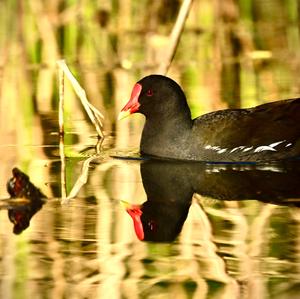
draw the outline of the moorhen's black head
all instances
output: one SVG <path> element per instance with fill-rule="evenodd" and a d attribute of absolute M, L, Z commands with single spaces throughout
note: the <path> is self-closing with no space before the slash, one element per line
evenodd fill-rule
<path fill-rule="evenodd" d="M 171 117 L 179 113 L 187 113 L 190 117 L 190 111 L 186 101 L 185 95 L 180 86 L 176 82 L 169 78 L 161 75 L 150 75 L 145 77 L 136 83 L 133 88 L 130 99 L 121 111 L 119 118 L 120 119 L 137 112 L 144 114 L 146 118 L 158 116 Z"/>

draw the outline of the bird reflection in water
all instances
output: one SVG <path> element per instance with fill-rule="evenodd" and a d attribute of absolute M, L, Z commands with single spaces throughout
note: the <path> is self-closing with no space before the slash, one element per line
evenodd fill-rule
<path fill-rule="evenodd" d="M 15 234 L 19 234 L 28 227 L 29 227 L 31 218 L 41 209 L 46 200 L 46 196 L 36 187 L 31 183 L 29 178 L 27 175 L 17 168 L 13 168 L 12 173 L 13 177 L 8 180 L 7 185 L 7 190 L 10 195 L 12 199 L 17 199 L 10 202 L 10 205 L 8 207 L 8 216 L 10 221 L 14 224 L 13 231 Z"/>
<path fill-rule="evenodd" d="M 147 195 L 147 201 L 141 205 L 130 205 L 126 202 L 126 210 L 132 219 L 137 237 L 141 240 L 155 242 L 172 242 L 178 236 L 187 217 L 194 193 L 202 196 L 220 200 L 232 201 L 253 200 L 280 205 L 300 207 L 300 161 L 290 161 L 282 163 L 254 164 L 213 164 L 149 160 L 141 164 L 141 174 L 144 188 Z"/>

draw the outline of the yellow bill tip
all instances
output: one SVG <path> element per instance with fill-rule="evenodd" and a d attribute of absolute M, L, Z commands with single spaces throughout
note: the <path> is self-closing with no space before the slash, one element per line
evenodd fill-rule
<path fill-rule="evenodd" d="M 121 120 L 127 117 L 131 114 L 130 111 L 131 110 L 126 110 L 128 111 L 121 111 L 118 116 L 118 120 Z"/>
<path fill-rule="evenodd" d="M 126 209 L 130 207 L 130 203 L 123 200 L 120 200 L 121 205 Z"/>

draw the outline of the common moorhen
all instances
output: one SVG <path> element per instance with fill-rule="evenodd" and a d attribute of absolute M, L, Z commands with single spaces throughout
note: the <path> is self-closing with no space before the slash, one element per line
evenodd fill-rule
<path fill-rule="evenodd" d="M 250 162 L 281 160 L 300 157 L 300 98 L 279 101 L 265 104 L 250 109 L 229 109 L 212 112 L 193 119 L 190 112 L 184 93 L 178 84 L 170 78 L 160 75 L 150 75 L 140 80 L 134 85 L 129 102 L 125 105 L 120 114 L 119 119 L 136 112 L 144 114 L 146 118 L 141 140 L 140 148 L 141 154 L 171 159 L 222 162 L 239 162 L 243 161 Z"/>

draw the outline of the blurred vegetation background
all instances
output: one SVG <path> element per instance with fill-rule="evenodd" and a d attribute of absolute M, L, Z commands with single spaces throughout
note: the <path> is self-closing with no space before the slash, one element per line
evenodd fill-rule
<path fill-rule="evenodd" d="M 205 297 L 206 281 L 213 298 L 219 281 L 224 281 L 224 298 L 240 298 L 237 289 L 238 282 L 242 291 L 248 289 L 255 299 L 270 289 L 270 294 L 280 295 L 274 285 L 277 280 L 282 280 L 282 289 L 299 280 L 299 238 L 289 235 L 283 240 L 277 236 L 299 231 L 299 215 L 289 210 L 253 201 L 245 204 L 236 202 L 203 201 L 193 206 L 180 238 L 182 243 L 178 255 L 167 263 L 163 255 L 169 256 L 174 250 L 173 245 L 149 244 L 137 242 L 129 217 L 119 203 L 120 200 L 145 201 L 145 196 L 141 182 L 138 164 L 107 161 L 91 167 L 89 181 L 71 206 L 61 206 L 59 201 L 50 201 L 33 220 L 30 229 L 18 238 L 11 237 L 11 226 L 5 213 L 0 214 L 2 229 L 0 244 L 4 282 L 0 293 L 9 298 L 8 292 L 25 299 L 24 293 L 53 292 L 53 298 L 66 298 L 65 292 L 82 294 L 81 299 L 99 286 L 99 294 L 108 294 L 106 298 L 116 298 L 121 290 L 130 297 L 142 278 L 147 290 L 157 283 L 155 290 L 160 296 L 163 288 L 169 288 L 175 294 L 192 292 L 196 285 L 189 275 L 200 285 L 194 298 Z M 50 0 L 1 0 L 0 5 L 0 198 L 7 197 L 6 182 L 13 166 L 18 165 L 50 199 L 61 197 L 58 125 L 58 80 L 56 60 L 64 59 L 86 92 L 89 99 L 105 116 L 106 139 L 103 147 L 124 148 L 138 147 L 143 119 L 137 115 L 116 123 L 117 114 L 128 99 L 133 84 L 143 76 L 157 71 L 164 60 L 173 27 L 183 0 Z M 193 116 L 214 110 L 229 107 L 248 107 L 268 101 L 300 96 L 300 0 L 194 0 L 168 75 L 175 79 L 185 90 Z M 95 132 L 73 91 L 65 79 L 66 161 L 67 189 L 70 190 L 81 171 L 78 159 L 68 159 L 79 154 L 80 149 L 96 143 Z M 227 258 L 227 269 L 218 254 L 217 245 Z M 170 273 L 170 286 L 166 283 L 161 273 Z M 247 278 L 259 273 L 252 281 Z M 285 219 L 292 219 L 287 227 Z M 277 218 L 271 218 L 273 212 Z"/>
<path fill-rule="evenodd" d="M 128 99 L 133 83 L 145 75 L 156 72 L 164 59 L 171 32 L 183 1 L 175 0 L 150 1 L 118 0 L 85 1 L 61 0 L 46 1 L 38 0 L 9 0 L 0 2 L 0 118 L 2 139 L 7 144 L 30 144 L 37 143 L 35 125 L 40 125 L 42 140 L 56 126 L 57 118 L 58 94 L 56 60 L 64 58 L 86 91 L 89 99 L 106 117 L 105 128 L 108 135 L 116 131 L 115 146 L 126 146 L 131 142 L 136 146 L 142 121 L 138 116 L 122 122 L 122 124 L 116 123 L 116 116 L 122 106 Z M 172 64 L 168 74 L 181 84 L 187 95 L 193 116 L 225 107 L 247 107 L 267 101 L 299 96 L 299 23 L 300 2 L 292 0 L 270 0 L 266 1 L 252 0 L 194 0 Z M 66 109 L 67 125 L 70 131 L 74 130 L 79 133 L 81 139 L 95 133 L 88 121 L 76 122 L 85 118 L 85 114 L 80 106 L 71 89 L 66 87 L 67 104 Z M 70 140 L 74 142 L 74 135 Z"/>

